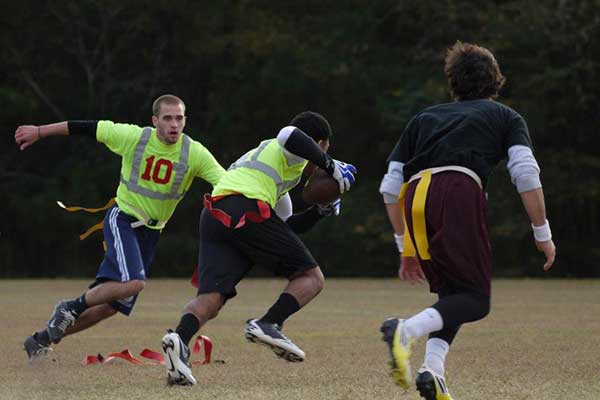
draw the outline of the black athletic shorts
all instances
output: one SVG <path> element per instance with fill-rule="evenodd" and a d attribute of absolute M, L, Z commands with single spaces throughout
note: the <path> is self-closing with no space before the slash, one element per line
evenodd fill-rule
<path fill-rule="evenodd" d="M 235 286 L 250 270 L 254 265 L 258 264 L 270 269 L 276 275 L 289 278 L 298 273 L 316 267 L 317 263 L 300 238 L 293 232 L 289 226 L 270 209 L 270 217 L 259 224 L 246 219 L 246 223 L 241 227 L 235 228 L 242 216 L 248 212 L 258 213 L 257 201 L 240 195 L 229 195 L 211 203 L 213 208 L 224 212 L 231 217 L 231 227 L 225 226 L 222 222 L 215 218 L 207 208 L 203 209 L 200 220 L 200 238 L 198 272 L 198 294 L 219 292 L 228 299 L 236 296 Z"/>

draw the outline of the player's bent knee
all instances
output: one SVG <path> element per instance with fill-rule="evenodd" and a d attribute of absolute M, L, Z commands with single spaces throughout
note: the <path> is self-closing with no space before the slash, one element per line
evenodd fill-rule
<path fill-rule="evenodd" d="M 312 288 L 314 293 L 318 293 L 322 291 L 324 287 L 324 283 L 325 281 L 324 276 L 320 268 L 321 267 L 316 266 L 316 267 L 306 271 L 303 275 L 309 278 L 311 283 Z"/>
<path fill-rule="evenodd" d="M 117 312 L 118 311 L 109 304 L 104 304 L 100 306 L 99 305 L 100 309 L 99 311 L 101 318 L 102 319 L 106 319 L 114 316 Z"/>
<path fill-rule="evenodd" d="M 490 297 L 482 294 L 476 294 L 472 296 L 476 299 L 478 306 L 477 311 L 479 315 L 477 319 L 482 319 L 484 318 L 490 313 L 491 305 Z"/>
<path fill-rule="evenodd" d="M 213 293 L 209 294 L 204 294 L 199 296 L 194 299 L 186 306 L 186 310 L 191 312 L 198 318 L 202 320 L 208 320 L 216 318 L 219 312 L 222 307 L 224 302 L 223 297 L 220 293 Z"/>
<path fill-rule="evenodd" d="M 491 306 L 489 298 L 488 298 L 486 302 L 483 304 L 482 309 L 482 319 L 486 317 L 490 312 L 491 308 Z"/>
<path fill-rule="evenodd" d="M 145 288 L 145 283 L 147 283 L 143 280 L 131 280 L 126 283 L 127 291 L 128 291 L 130 296 L 135 295 L 139 293 Z"/>

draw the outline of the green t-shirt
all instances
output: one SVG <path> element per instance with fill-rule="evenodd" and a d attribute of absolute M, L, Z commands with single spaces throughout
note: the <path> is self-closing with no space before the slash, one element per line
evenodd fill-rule
<path fill-rule="evenodd" d="M 98 121 L 96 136 L 97 141 L 103 143 L 112 151 L 122 157 L 121 180 L 117 190 L 116 201 L 118 205 L 124 212 L 141 220 L 148 218 L 165 222 L 171 217 L 177 205 L 191 185 L 194 177 L 200 177 L 215 186 L 225 171 L 209 151 L 200 143 L 182 134 L 176 144 L 166 145 L 159 140 L 154 127 L 144 140 L 143 128 L 135 125 L 114 123 L 110 121 Z"/>

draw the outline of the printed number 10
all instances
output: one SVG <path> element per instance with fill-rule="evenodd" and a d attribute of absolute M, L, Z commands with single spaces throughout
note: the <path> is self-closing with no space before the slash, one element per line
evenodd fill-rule
<path fill-rule="evenodd" d="M 141 178 L 148 181 L 152 178 L 153 181 L 160 184 L 164 184 L 169 183 L 173 168 L 173 165 L 171 161 L 163 159 L 159 159 L 156 163 L 153 170 L 154 161 L 156 156 L 152 156 L 147 158 L 146 159 L 146 167 L 143 174 L 142 174 Z M 160 176 L 161 170 L 163 166 L 166 166 L 166 170 L 162 179 Z M 152 168 L 153 169 L 152 177 L 151 172 Z"/>

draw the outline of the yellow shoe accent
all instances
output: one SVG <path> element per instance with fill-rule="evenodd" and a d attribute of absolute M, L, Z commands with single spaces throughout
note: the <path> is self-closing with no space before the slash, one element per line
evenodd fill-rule
<path fill-rule="evenodd" d="M 422 397 L 427 400 L 453 400 L 443 377 L 438 375 L 430 369 L 423 365 L 419 370 L 416 380 L 417 389 Z"/>
<path fill-rule="evenodd" d="M 396 384 L 406 390 L 410 387 L 411 377 L 411 371 L 409 362 L 412 342 L 406 335 L 403 328 L 404 324 L 404 320 L 395 318 L 391 318 L 384 321 L 380 329 L 383 334 L 383 340 L 388 344 L 391 360 L 391 375 Z"/>
<path fill-rule="evenodd" d="M 394 360 L 395 368 L 392 369 L 392 377 L 398 385 L 405 389 L 410 388 L 411 374 L 411 370 L 409 361 L 411 352 L 411 341 L 407 338 L 403 337 L 403 328 L 404 320 L 399 321 L 394 334 L 392 345 L 392 355 Z"/>

